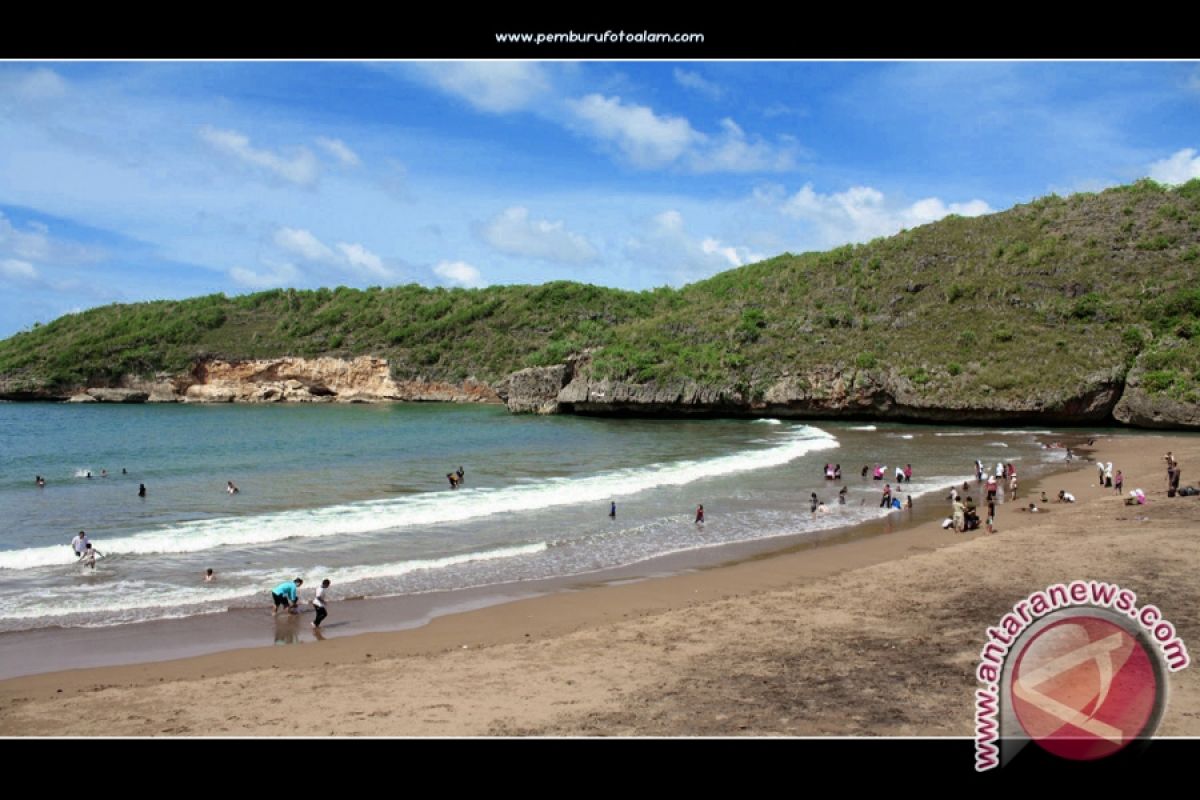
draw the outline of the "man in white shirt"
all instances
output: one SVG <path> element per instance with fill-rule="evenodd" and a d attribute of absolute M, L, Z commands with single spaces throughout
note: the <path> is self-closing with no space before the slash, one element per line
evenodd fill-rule
<path fill-rule="evenodd" d="M 77 536 L 71 541 L 71 545 L 77 558 L 81 557 L 87 549 L 89 541 L 85 532 L 81 530 Z"/>

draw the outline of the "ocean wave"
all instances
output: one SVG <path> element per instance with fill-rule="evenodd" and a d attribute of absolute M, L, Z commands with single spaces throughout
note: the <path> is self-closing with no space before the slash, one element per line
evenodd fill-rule
<path fill-rule="evenodd" d="M 757 423 L 769 424 L 774 425 L 778 425 L 782 424 L 781 420 L 773 418 L 762 418 L 751 421 Z"/>
<path fill-rule="evenodd" d="M 780 466 L 814 451 L 837 448 L 837 439 L 821 429 L 809 426 L 798 426 L 780 434 L 773 447 L 750 449 L 702 460 L 688 460 L 617 470 L 586 477 L 548 479 L 535 484 L 519 484 L 501 488 L 448 490 L 310 509 L 185 522 L 143 533 L 95 542 L 98 549 L 109 555 L 139 555 L 193 553 L 225 547 L 263 546 L 288 539 L 358 534 L 466 520 L 501 513 L 516 513 L 558 506 L 602 502 L 659 487 L 684 485 L 710 478 Z M 69 564 L 73 557 L 67 544 L 0 552 L 0 569 L 27 569 Z"/>
<path fill-rule="evenodd" d="M 74 615 L 89 616 L 100 614 L 108 615 L 113 625 L 139 618 L 132 613 L 156 609 L 179 611 L 190 608 L 183 616 L 207 610 L 224 611 L 260 596 L 264 606 L 269 605 L 268 592 L 286 576 L 312 576 L 301 589 L 302 596 L 310 585 L 315 588 L 321 579 L 329 578 L 341 596 L 354 593 L 353 585 L 375 580 L 391 579 L 422 570 L 436 570 L 470 563 L 512 558 L 544 552 L 550 546 L 545 542 L 534 543 L 434 558 L 338 568 L 313 567 L 305 569 L 286 567 L 269 572 L 231 571 L 218 574 L 218 582 L 185 588 L 167 584 L 152 584 L 136 579 L 94 586 L 76 585 L 65 588 L 32 592 L 19 599 L 13 608 L 6 610 L 5 617 L 13 620 L 69 617 Z"/>
<path fill-rule="evenodd" d="M 864 426 L 856 426 L 848 428 L 849 430 L 866 431 L 876 431 L 878 426 L 872 425 L 866 425 Z"/>

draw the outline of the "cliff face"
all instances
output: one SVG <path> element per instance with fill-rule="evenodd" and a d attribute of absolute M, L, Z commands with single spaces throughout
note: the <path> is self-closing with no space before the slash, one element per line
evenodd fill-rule
<path fill-rule="evenodd" d="M 1118 374 L 1097 374 L 1072 395 L 1040 398 L 1035 396 L 980 405 L 928 397 L 896 370 L 846 370 L 830 367 L 799 375 L 786 375 L 764 392 L 761 400 L 751 400 L 741 389 L 684 382 L 664 384 L 635 384 L 591 378 L 586 358 L 561 366 L 530 369 L 512 375 L 503 395 L 513 413 L 527 412 L 611 415 L 829 417 L 856 417 L 949 423 L 1028 422 L 1063 424 L 1100 423 L 1109 419 L 1122 393 L 1123 384 Z"/>
<path fill-rule="evenodd" d="M 288 358 L 231 361 L 211 360 L 198 362 L 190 373 L 181 375 L 160 374 L 151 379 L 126 376 L 117 387 L 91 387 L 61 396 L 49 393 L 14 393 L 2 399 L 56 399 L 79 403 L 98 402 L 115 403 L 168 402 L 235 402 L 258 403 L 289 402 L 375 402 L 398 401 L 485 402 L 498 403 L 502 400 L 489 385 L 469 379 L 460 384 L 437 381 L 397 381 L 391 378 L 387 359 L 365 356 L 348 360 L 325 357 L 312 359 Z"/>

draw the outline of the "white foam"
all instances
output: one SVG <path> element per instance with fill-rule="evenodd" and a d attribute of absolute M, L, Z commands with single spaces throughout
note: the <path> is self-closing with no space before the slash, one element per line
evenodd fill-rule
<path fill-rule="evenodd" d="M 978 436 L 986 435 L 987 431 L 969 431 L 967 432 L 938 432 L 933 435 L 940 437 L 955 437 Z"/>
<path fill-rule="evenodd" d="M 152 585 L 140 580 L 123 581 L 115 585 L 110 583 L 97 587 L 78 586 L 32 594 L 23 599 L 29 602 L 25 607 L 6 610 L 5 617 L 12 619 L 31 619 L 101 613 L 115 616 L 111 624 L 131 621 L 137 616 L 130 613 L 159 608 L 176 610 L 184 606 L 211 607 L 215 610 L 225 610 L 237 602 L 262 597 L 265 606 L 270 603 L 267 594 L 279 581 L 270 582 L 271 575 L 313 575 L 312 586 L 319 585 L 319 579 L 329 578 L 338 591 L 359 582 L 399 577 L 416 571 L 441 569 L 468 563 L 511 558 L 544 552 L 549 547 L 546 542 L 534 543 L 443 557 L 332 569 L 320 566 L 304 569 L 289 567 L 278 569 L 269 574 L 253 572 L 223 572 L 215 584 L 198 583 L 193 589 L 163 584 Z M 230 585 L 236 578 L 244 578 L 235 585 Z M 310 581 L 300 591 L 303 596 Z"/>
<path fill-rule="evenodd" d="M 1009 446 L 1008 444 L 1001 442 L 990 442 L 987 446 L 999 447 L 1008 448 Z"/>
<path fill-rule="evenodd" d="M 758 423 L 769 424 L 774 425 L 778 425 L 782 424 L 781 420 L 773 418 L 761 418 L 752 421 Z"/>
<path fill-rule="evenodd" d="M 340 505 L 251 516 L 192 521 L 129 536 L 96 542 L 107 554 L 139 555 L 199 552 L 224 547 L 267 545 L 287 539 L 357 534 L 465 520 L 496 514 L 538 510 L 555 506 L 607 501 L 615 497 L 632 495 L 658 487 L 686 485 L 696 481 L 786 464 L 812 451 L 837 448 L 837 439 L 823 430 L 809 426 L 797 426 L 781 433 L 774 447 L 751 449 L 703 460 L 687 460 L 612 471 L 586 477 L 546 479 L 535 484 L 516 484 L 501 488 L 448 490 Z M 73 557 L 67 544 L 0 552 L 0 569 L 26 569 L 71 563 Z"/>
<path fill-rule="evenodd" d="M 856 426 L 848 428 L 849 430 L 868 431 L 876 431 L 878 426 L 872 425 L 866 425 L 864 426 Z"/>

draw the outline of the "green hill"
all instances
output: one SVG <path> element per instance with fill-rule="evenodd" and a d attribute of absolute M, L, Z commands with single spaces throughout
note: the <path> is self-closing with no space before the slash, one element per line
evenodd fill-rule
<path fill-rule="evenodd" d="M 1066 396 L 1101 375 L 1121 379 L 1136 365 L 1143 391 L 1186 404 L 1200 404 L 1200 179 L 1170 190 L 1148 180 L 1098 193 L 1046 198 L 978 219 L 954 217 L 875 241 L 822 253 L 786 254 L 677 289 L 631 292 L 565 282 L 468 290 L 404 286 L 366 289 L 278 290 L 230 298 L 223 295 L 102 307 L 66 316 L 0 342 L 0 376 L 8 392 L 48 392 L 113 383 L 123 375 L 186 371 L 197 359 L 374 355 L 387 357 L 397 378 L 498 380 L 521 367 L 555 364 L 571 353 L 593 347 L 592 374 L 635 383 L 690 381 L 734 387 L 754 399 L 786 372 L 797 374 L 816 367 L 897 370 L 934 403 L 942 399 L 983 403 L 1005 398 Z"/>

